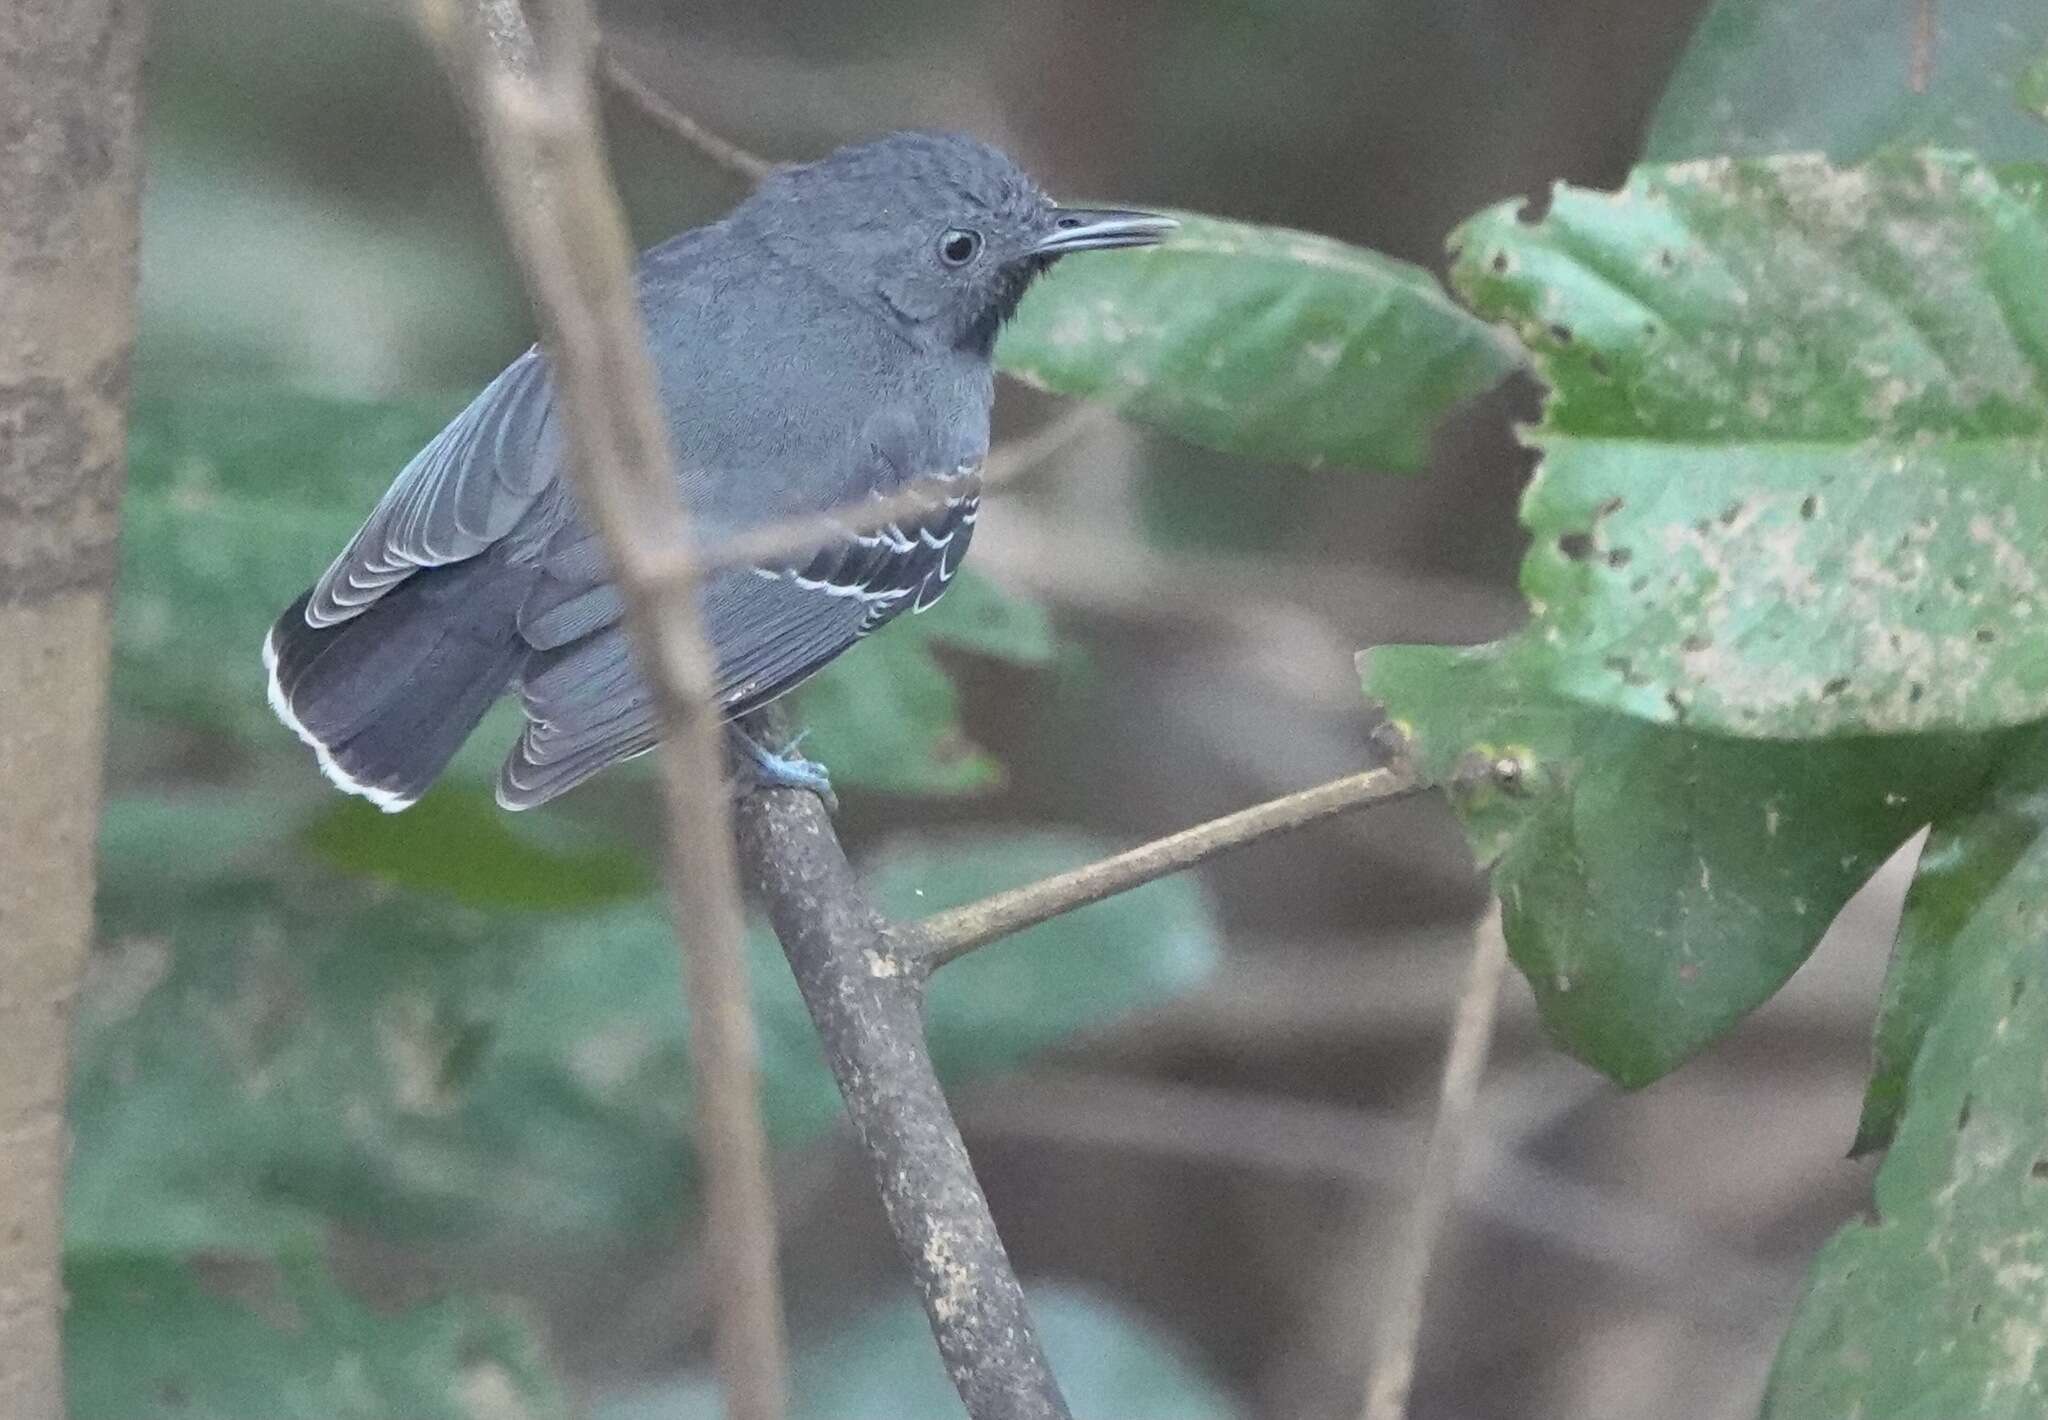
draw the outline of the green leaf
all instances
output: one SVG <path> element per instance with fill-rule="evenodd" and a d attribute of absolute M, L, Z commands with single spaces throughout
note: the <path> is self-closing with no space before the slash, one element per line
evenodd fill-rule
<path fill-rule="evenodd" d="M 343 1291 L 310 1245 L 282 1259 L 225 1251 L 179 1256 L 95 1251 L 67 1256 L 64 1348 L 71 1420 L 448 1420 L 539 1420 L 571 1414 L 534 1338 L 511 1315 L 475 1298 L 457 1296 L 399 1311 L 370 1306 Z"/>
<path fill-rule="evenodd" d="M 1988 159 L 2048 159 L 2048 132 L 2029 120 L 2015 96 L 2029 62 L 2048 47 L 2048 13 L 2032 0 L 1987 0 L 1931 5 L 1935 21 L 1923 94 L 1912 90 L 1920 6 L 1912 0 L 1720 0 L 1701 23 L 1653 119 L 1644 158 L 1655 161 L 1819 151 L 1839 160 L 1857 160 L 1888 146 L 1935 146 L 1974 150 Z"/>
<path fill-rule="evenodd" d="M 793 717 L 807 735 L 802 752 L 831 769 L 835 783 L 893 792 L 939 795 L 987 790 L 1001 784 L 1002 770 L 994 759 L 967 739 L 959 720 L 958 697 L 951 678 L 933 653 L 938 650 L 962 651 L 1020 665 L 1043 665 L 1055 649 L 1050 624 L 1041 608 L 1006 596 L 987 580 L 963 568 L 940 603 L 924 614 L 900 617 L 829 666 L 795 694 Z"/>
<path fill-rule="evenodd" d="M 508 814 L 497 807 L 489 791 L 457 783 L 443 786 L 401 815 L 387 815 L 362 799 L 335 797 L 303 836 L 304 846 L 316 857 L 338 868 L 398 886 L 444 894 L 466 906 L 550 909 L 586 907 L 644 895 L 654 883 L 634 844 L 600 833 L 561 814 Z"/>
<path fill-rule="evenodd" d="M 1494 386 L 1518 364 L 1518 351 L 1452 303 L 1427 271 L 1323 236 L 1179 213 L 1183 227 L 1160 246 L 1063 263 L 1035 285 L 999 342 L 997 358 L 1007 372 L 1047 390 L 1108 400 L 1127 416 L 1212 448 L 1267 459 L 1413 470 L 1422 464 L 1433 425 L 1453 406 Z"/>
<path fill-rule="evenodd" d="M 1554 395 L 1529 440 L 1545 454 L 1522 511 L 1534 539 L 1521 579 L 1534 615 L 1532 663 L 1548 686 L 1573 699 L 1648 720 L 1747 736 L 1794 737 L 1998 728 L 2048 716 L 2048 285 L 2048 202 L 2042 169 L 1994 169 L 1957 155 L 1914 154 L 1841 170 L 1809 157 L 1640 169 L 1616 195 L 1561 187 L 1542 221 L 1523 222 L 1511 205 L 1484 212 L 1459 232 L 1453 280 L 1478 309 L 1521 328 Z"/>
<path fill-rule="evenodd" d="M 1855 1147 L 1859 1153 L 1888 1144 L 1905 1099 L 1908 1076 L 1929 1027 L 1986 950 L 1995 947 L 2003 912 L 2030 901 L 2048 900 L 2048 733 L 2027 731 L 1986 795 L 1935 824 L 1919 860 L 1885 981 L 1876 1025 L 1873 1075 L 1866 1094 Z"/>
<path fill-rule="evenodd" d="M 1032 1288 L 1029 1300 L 1052 1368 L 1076 1414 L 1130 1420 L 1227 1420 L 1238 1413 L 1218 1385 L 1182 1356 L 1180 1346 L 1149 1323 L 1085 1289 L 1058 1285 Z M 793 1378 L 795 1420 L 844 1420 L 848 1417 L 889 1417 L 893 1420 L 957 1420 L 962 1413 L 919 1306 L 906 1300 L 876 1310 L 798 1349 Z M 661 1387 L 619 1395 L 598 1406 L 594 1420 L 710 1420 L 720 1414 L 717 1389 L 707 1378 L 694 1378 Z"/>
<path fill-rule="evenodd" d="M 1214 918 L 1198 882 L 1185 876 L 1158 881 L 1057 918 L 951 964 L 930 982 L 927 1011 L 928 1040 L 941 1075 L 954 1078 L 1009 1069 L 1054 1040 L 1190 990 L 1212 971 L 1221 957 Z M 980 833 L 898 841 L 863 866 L 878 906 L 895 918 L 911 920 L 1087 863 L 1107 851 L 1101 842 L 1075 833 Z"/>
<path fill-rule="evenodd" d="M 1695 734 L 1573 704 L 1547 691 L 1540 671 L 1541 647 L 1526 639 L 1476 648 L 1384 647 L 1365 656 L 1365 687 L 1411 737 L 1426 774 L 1447 782 L 1466 764 L 1511 759 L 1521 771 L 1513 793 L 1485 783 L 1452 794 L 1478 858 L 1492 867 L 1513 958 L 1529 979 L 1545 1023 L 1561 1045 L 1626 1086 L 1644 1085 L 1678 1066 L 1773 993 L 1804 961 L 1836 913 L 1874 869 L 1920 826 L 1976 792 L 1998 748 L 1970 737 L 1759 742 Z"/>
<path fill-rule="evenodd" d="M 2048 1147 L 2048 852 L 2038 840 L 1978 907 L 1950 945 L 1959 969 L 1913 1066 L 1898 1137 L 1876 1181 L 1878 1221 L 1846 1227 L 1820 1254 L 1773 1370 L 1764 1411 L 1767 1420 L 1832 1420 L 1857 1415 L 1899 1420 L 1952 1420 L 1952 1416 L 2030 1418 L 2048 1412 Z"/>

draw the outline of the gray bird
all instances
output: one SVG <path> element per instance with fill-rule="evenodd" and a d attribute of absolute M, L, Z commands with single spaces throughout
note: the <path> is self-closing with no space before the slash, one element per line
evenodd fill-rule
<path fill-rule="evenodd" d="M 730 568 L 708 577 L 699 596 L 722 716 L 730 722 L 784 694 L 894 616 L 934 604 L 961 563 L 977 514 L 993 396 L 992 346 L 1034 277 L 1066 253 L 1156 243 L 1174 222 L 1142 212 L 1059 208 L 1004 154 L 962 135 L 896 134 L 775 173 L 721 222 L 686 232 L 643 253 L 635 276 L 687 509 L 707 546 L 748 527 L 837 509 L 923 479 L 949 479 L 943 505 L 785 565 Z M 336 785 L 395 812 L 418 800 L 499 696 L 517 691 L 528 724 L 503 765 L 496 797 L 509 810 L 535 807 L 658 740 L 657 706 L 630 659 L 621 604 L 598 539 L 574 504 L 547 358 L 536 346 L 517 359 L 409 463 L 334 563 L 272 626 L 263 649 L 271 703 Z M 767 781 L 824 787 L 820 768 L 756 745 L 733 729 Z"/>

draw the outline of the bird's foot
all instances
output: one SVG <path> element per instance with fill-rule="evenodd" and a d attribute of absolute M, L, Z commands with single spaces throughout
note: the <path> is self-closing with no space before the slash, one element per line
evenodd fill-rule
<path fill-rule="evenodd" d="M 838 804 L 826 767 L 797 753 L 805 734 L 798 734 L 779 750 L 770 748 L 745 730 L 734 725 L 729 727 L 740 757 L 744 760 L 753 777 L 754 784 L 761 787 L 802 789 L 815 793 L 831 812 L 837 812 Z"/>

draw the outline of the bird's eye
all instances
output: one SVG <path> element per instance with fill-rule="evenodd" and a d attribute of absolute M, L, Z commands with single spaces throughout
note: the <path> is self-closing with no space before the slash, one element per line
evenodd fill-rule
<path fill-rule="evenodd" d="M 972 261 L 982 248 L 983 238 L 979 232 L 969 229 L 948 229 L 941 237 L 938 250 L 941 258 L 947 265 L 956 267 L 963 266 Z"/>

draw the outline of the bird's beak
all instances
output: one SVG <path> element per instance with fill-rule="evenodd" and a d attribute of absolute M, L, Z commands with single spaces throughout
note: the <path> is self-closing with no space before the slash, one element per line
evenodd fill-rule
<path fill-rule="evenodd" d="M 1033 255 L 1051 258 L 1081 251 L 1155 245 L 1179 225 L 1173 218 L 1139 211 L 1107 209 L 1062 208 L 1056 209 L 1053 230 L 1033 248 Z"/>

